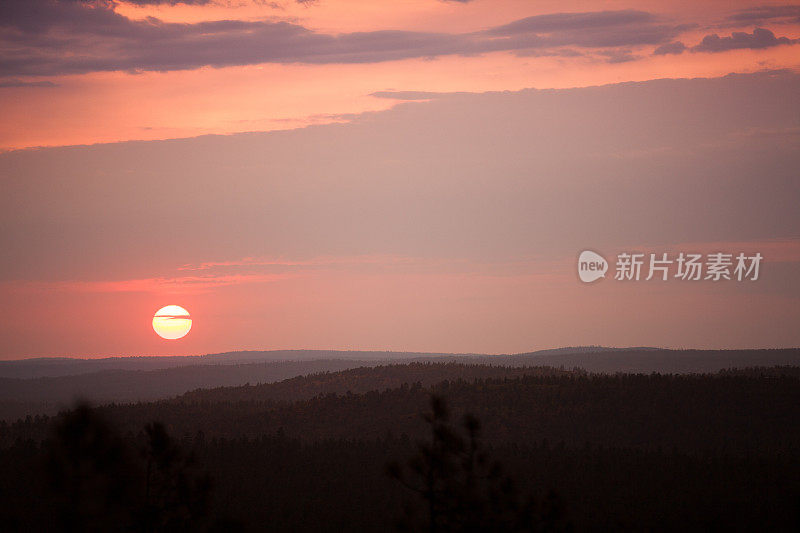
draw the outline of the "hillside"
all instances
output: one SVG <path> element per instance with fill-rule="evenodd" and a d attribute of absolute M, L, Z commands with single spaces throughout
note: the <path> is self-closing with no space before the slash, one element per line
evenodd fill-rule
<path fill-rule="evenodd" d="M 411 352 L 365 351 L 309 350 L 274 350 L 272 351 L 238 351 L 192 356 L 130 356 L 95 358 L 66 357 L 52 358 L 37 358 L 0 361 L 0 378 L 28 379 L 42 377 L 58 377 L 92 373 L 112 370 L 149 371 L 189 366 L 210 365 L 235 365 L 291 361 L 302 362 L 325 360 L 348 360 L 373 361 L 404 360 L 427 357 L 451 356 L 455 354 Z"/>
<path fill-rule="evenodd" d="M 150 371 L 190 366 L 209 365 L 219 366 L 292 361 L 301 362 L 328 360 L 346 360 L 361 361 L 369 364 L 450 359 L 460 362 L 486 364 L 580 367 L 597 372 L 712 372 L 729 367 L 787 365 L 800 363 L 800 349 L 722 350 L 678 350 L 642 347 L 626 348 L 613 348 L 596 346 L 549 349 L 515 354 L 488 355 L 484 354 L 458 354 L 411 352 L 311 350 L 240 351 L 193 356 L 162 356 L 112 357 L 93 359 L 75 357 L 65 358 L 40 358 L 0 361 L 0 378 L 27 379 L 45 377 L 62 377 L 113 370 Z"/>
<path fill-rule="evenodd" d="M 506 379 L 524 376 L 572 376 L 582 372 L 560 370 L 547 367 L 515 367 L 457 363 L 412 362 L 405 364 L 396 364 L 354 368 L 336 372 L 326 372 L 299 376 L 274 383 L 255 384 L 236 387 L 222 387 L 214 389 L 201 389 L 188 392 L 175 399 L 177 403 L 209 402 L 214 403 L 241 402 L 284 402 L 308 399 L 323 395 L 363 394 L 372 391 L 381 391 L 398 388 L 405 384 L 413 384 L 424 387 L 431 387 L 444 381 L 490 379 Z"/>
<path fill-rule="evenodd" d="M 648 348 L 617 349 L 598 347 L 577 347 L 510 355 L 453 355 L 383 352 L 280 351 L 276 352 L 235 352 L 183 358 L 112 358 L 100 360 L 42 360 L 8 361 L 0 365 L 0 370 L 10 374 L 67 373 L 50 377 L 22 378 L 0 377 L 0 420 L 11 420 L 31 414 L 52 414 L 79 398 L 97 403 L 145 401 L 170 398 L 195 389 L 273 382 L 313 373 L 409 362 L 442 362 L 515 368 L 547 366 L 568 369 L 578 368 L 597 373 L 713 373 L 724 369 L 765 366 L 800 365 L 800 349 L 764 350 L 668 350 Z M 104 368 L 104 370 L 74 374 L 68 373 L 91 368 Z M 164 368 L 147 368 L 164 364 L 177 365 Z M 338 388 L 330 392 L 345 392 Z"/>
<path fill-rule="evenodd" d="M 49 490 L 45 466 L 73 464 L 61 454 L 80 457 L 82 491 L 117 478 L 133 479 L 150 467 L 140 461 L 155 420 L 172 436 L 170 453 L 191 454 L 193 468 L 213 481 L 212 515 L 250 531 L 262 530 L 265 523 L 278 530 L 386 531 L 414 501 L 403 486 L 385 474 L 388 462 L 418 459 L 417 442 L 430 438 L 431 430 L 422 415 L 429 411 L 432 394 L 444 399 L 451 413 L 450 422 L 455 429 L 466 412 L 479 419 L 482 448 L 513 479 L 515 489 L 541 503 L 557 498 L 559 519 L 579 530 L 793 530 L 800 487 L 800 367 L 778 367 L 725 370 L 714 374 L 670 375 L 595 374 L 550 368 L 416 362 L 315 373 L 271 383 L 196 390 L 170 400 L 124 405 L 107 405 L 80 415 L 65 412 L 55 417 L 39 416 L 11 423 L 0 422 L 0 519 L 23 530 L 45 530 L 64 493 Z M 86 468 L 96 463 L 100 473 L 87 479 Z M 124 464 L 117 456 L 127 449 Z"/>
<path fill-rule="evenodd" d="M 794 422 L 800 418 L 800 377 L 795 366 L 703 375 L 608 375 L 540 368 L 514 368 L 448 363 L 413 363 L 315 374 L 274 383 L 194 391 L 171 400 L 125 405 L 108 405 L 100 410 L 130 432 L 152 420 L 162 420 L 176 435 L 193 435 L 200 431 L 208 437 L 254 437 L 279 431 L 304 440 L 360 438 L 375 439 L 389 434 L 419 436 L 424 424 L 420 417 L 432 392 L 446 398 L 456 412 L 472 412 L 484 421 L 487 439 L 498 442 L 534 442 L 543 438 L 577 447 L 588 441 L 603 446 L 652 448 L 656 446 L 685 449 L 726 449 L 740 453 L 753 450 L 792 449 L 800 444 L 800 427 Z M 39 417 L 2 426 L 1 440 L 7 443 L 16 437 L 44 439 L 50 419 Z"/>
<path fill-rule="evenodd" d="M 299 375 L 327 371 L 334 371 L 361 366 L 367 362 L 341 359 L 316 361 L 286 361 L 248 364 L 202 365 L 183 366 L 148 371 L 138 370 L 109 370 L 71 376 L 47 377 L 27 379 L 0 378 L 0 419 L 12 419 L 29 414 L 53 414 L 78 399 L 88 400 L 95 403 L 147 401 L 171 397 L 193 389 L 278 381 Z"/>

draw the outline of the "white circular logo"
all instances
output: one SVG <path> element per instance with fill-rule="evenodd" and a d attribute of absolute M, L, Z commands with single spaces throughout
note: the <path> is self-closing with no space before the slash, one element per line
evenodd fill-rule
<path fill-rule="evenodd" d="M 578 273 L 582 282 L 589 283 L 604 277 L 608 269 L 608 263 L 603 257 L 595 252 L 589 250 L 581 252 L 578 261 Z"/>

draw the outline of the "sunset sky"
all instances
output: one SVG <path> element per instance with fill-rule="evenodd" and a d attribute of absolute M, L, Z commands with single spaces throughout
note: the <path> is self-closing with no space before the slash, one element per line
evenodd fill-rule
<path fill-rule="evenodd" d="M 764 2 L 451 0 L 159 1 L 4 0 L 0 5 L 0 358 L 210 353 L 238 349 L 312 348 L 504 353 L 583 344 L 711 348 L 799 346 L 800 331 L 800 5 Z M 588 248 L 612 260 L 623 251 L 763 254 L 761 278 L 750 282 L 614 281 L 581 284 L 576 275 L 576 256 Z M 154 312 L 173 303 L 191 312 L 192 331 L 180 340 L 162 340 L 151 327 Z"/>

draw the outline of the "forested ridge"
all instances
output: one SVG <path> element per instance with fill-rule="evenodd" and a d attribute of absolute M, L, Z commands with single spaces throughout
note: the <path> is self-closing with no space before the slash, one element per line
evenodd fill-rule
<path fill-rule="evenodd" d="M 392 352 L 330 351 L 299 350 L 295 351 L 239 352 L 181 357 L 124 357 L 97 359 L 47 358 L 0 362 L 0 420 L 12 420 L 29 415 L 44 414 L 53 415 L 79 398 L 94 403 L 150 401 L 165 399 L 199 388 L 229 387 L 252 383 L 272 383 L 294 377 L 314 373 L 415 362 L 444 364 L 448 363 L 504 367 L 533 367 L 578 368 L 597 373 L 713 373 L 729 368 L 800 365 L 800 349 L 722 350 L 673 350 L 649 348 L 610 348 L 588 346 L 557 349 L 511 355 L 435 354 Z M 396 376 L 387 376 L 387 384 L 400 385 Z M 431 383 L 433 378 L 423 374 L 420 379 L 425 383 Z"/>
<path fill-rule="evenodd" d="M 797 367 L 750 368 L 692 375 L 629 374 L 605 375 L 553 368 L 514 368 L 454 363 L 410 363 L 319 373 L 274 383 L 198 390 L 165 401 L 100 406 L 90 411 L 109 424 L 123 445 L 143 450 L 148 424 L 156 422 L 213 482 L 207 521 L 193 529 L 212 529 L 221 519 L 249 530 L 379 531 L 394 527 L 415 496 L 385 473 L 387 464 L 413 458 L 429 434 L 429 424 L 423 417 L 433 396 L 447 402 L 454 427 L 467 412 L 480 422 L 480 437 L 488 455 L 510 474 L 520 494 L 532 498 L 539 527 L 584 530 L 625 530 L 730 529 L 791 530 L 800 524 L 800 371 Z M 2 519 L 29 530 L 43 527 L 25 507 L 29 498 L 47 509 L 48 477 L 42 474 L 42 460 L 60 441 L 53 428 L 62 427 L 72 414 L 64 413 L 54 417 L 38 416 L 0 425 L 0 466 L 5 474 L 1 482 Z M 563 509 L 555 522 L 542 522 L 544 503 L 552 492 Z"/>

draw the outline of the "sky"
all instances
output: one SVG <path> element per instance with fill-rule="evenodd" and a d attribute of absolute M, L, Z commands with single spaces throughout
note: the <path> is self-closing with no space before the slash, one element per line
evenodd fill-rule
<path fill-rule="evenodd" d="M 504 0 L 314 1 L 158 1 L 9 0 L 0 4 L 0 247 L 0 357 L 196 354 L 230 350 L 298 348 L 503 353 L 585 344 L 710 348 L 800 346 L 800 97 L 800 5 L 760 2 L 537 2 Z M 681 253 L 763 255 L 757 280 L 615 280 L 615 261 L 623 252 L 677 256 Z M 181 340 L 162 340 L 150 326 L 155 311 L 173 303 L 191 312 L 192 330 Z M 607 278 L 583 284 L 577 276 L 577 257 L 583 249 L 599 252 L 610 264 Z"/>

